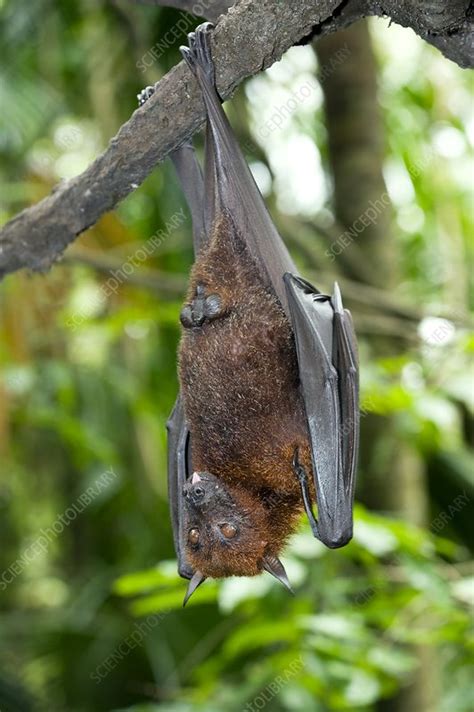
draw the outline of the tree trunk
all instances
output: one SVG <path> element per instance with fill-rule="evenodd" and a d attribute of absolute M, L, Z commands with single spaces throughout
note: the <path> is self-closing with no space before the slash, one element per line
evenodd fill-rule
<path fill-rule="evenodd" d="M 329 161 L 334 183 L 334 208 L 337 221 L 357 236 L 341 251 L 343 239 L 333 253 L 347 277 L 384 289 L 391 289 L 398 282 L 397 251 L 391 230 L 392 210 L 383 177 L 384 131 L 377 99 L 377 71 L 367 21 L 362 21 L 345 30 L 323 38 L 316 45 L 316 51 L 321 67 L 322 88 L 324 93 L 329 147 Z M 370 508 L 395 513 L 411 523 L 423 526 L 427 524 L 428 500 L 424 463 L 418 452 L 407 443 L 398 441 L 393 418 L 370 415 L 363 418 L 360 467 L 362 499 Z M 380 703 L 379 711 L 401 712 L 405 710 L 420 712 L 434 712 L 436 697 L 436 668 L 433 652 L 425 647 L 418 649 L 419 668 L 410 685 L 391 700 Z M 370 341 L 374 357 L 401 352 L 407 347 L 400 337 L 381 337 Z M 346 61 L 336 62 L 334 57 L 348 56 Z M 360 270 L 361 256 L 366 267 Z M 357 259 L 351 260 L 351 251 Z M 364 215 L 366 227 L 361 223 Z"/>

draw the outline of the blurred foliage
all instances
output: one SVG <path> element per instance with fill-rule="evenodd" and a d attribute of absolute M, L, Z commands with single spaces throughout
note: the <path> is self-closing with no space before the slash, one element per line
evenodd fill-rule
<path fill-rule="evenodd" d="M 271 710 L 375 710 L 376 703 L 409 683 L 419 663 L 421 643 L 437 651 L 441 712 L 468 712 L 472 704 L 470 616 L 474 586 L 469 551 L 472 546 L 472 355 L 474 340 L 469 331 L 469 263 L 472 256 L 472 152 L 474 125 L 468 75 L 408 32 L 379 21 L 373 24 L 380 65 L 380 99 L 387 131 L 386 183 L 395 209 L 394 228 L 403 279 L 392 299 L 421 313 L 419 322 L 403 322 L 411 337 L 392 358 L 373 358 L 373 338 L 359 302 L 348 299 L 361 333 L 363 411 L 394 418 L 396 443 L 410 442 L 422 458 L 428 474 L 431 522 L 424 530 L 358 507 L 354 541 L 342 551 L 325 551 L 304 526 L 289 544 L 285 561 L 297 595 L 291 599 L 266 576 L 205 584 L 184 612 L 181 607 L 185 584 L 176 575 L 166 497 L 165 424 L 177 391 L 175 356 L 180 302 L 192 257 L 189 220 L 170 223 L 184 204 L 170 166 L 160 166 L 144 184 L 68 249 L 65 260 L 44 277 L 17 273 L 3 281 L 0 291 L 0 543 L 0 708 L 2 712 L 123 710 L 226 711 L 261 708 L 262 701 Z M 180 18 L 179 13 L 124 1 L 0 0 L 0 44 L 4 61 L 0 70 L 0 214 L 3 221 L 48 193 L 57 181 L 78 174 L 95 158 L 134 109 L 137 91 L 161 77 L 178 59 L 178 40 L 152 58 L 150 50 Z M 270 71 L 249 81 L 228 110 L 280 227 L 303 270 L 325 285 L 335 276 L 323 259 L 326 242 L 313 223 L 328 227 L 333 221 L 321 94 L 311 47 L 295 48 Z M 305 80 L 312 82 L 311 96 L 263 141 L 260 128 Z M 119 269 L 157 234 L 159 245 L 133 272 L 136 281 L 110 288 L 110 269 Z M 74 504 L 81 511 L 56 534 L 51 528 Z M 104 471 L 115 475 L 100 492 L 97 484 Z M 81 497 L 89 490 L 91 501 L 83 507 Z M 47 532 L 47 545 L 33 546 Z"/>

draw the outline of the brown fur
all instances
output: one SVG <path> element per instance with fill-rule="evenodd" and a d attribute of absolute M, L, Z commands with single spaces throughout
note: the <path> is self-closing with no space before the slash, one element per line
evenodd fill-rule
<path fill-rule="evenodd" d="M 260 573 L 263 553 L 278 554 L 295 526 L 302 507 L 299 483 L 292 468 L 293 453 L 298 446 L 300 459 L 311 479 L 311 460 L 293 336 L 289 322 L 275 294 L 263 284 L 259 271 L 228 216 L 224 216 L 216 227 L 207 246 L 200 253 L 192 270 L 187 300 L 192 302 L 198 284 L 204 285 L 207 294 L 219 294 L 225 314 L 195 329 L 184 329 L 179 352 L 179 372 L 186 416 L 192 435 L 193 470 L 211 472 L 231 491 L 238 505 L 251 513 L 253 534 L 248 544 L 214 553 L 212 566 L 202 547 L 203 556 L 192 554 L 194 566 L 208 576 L 249 575 Z"/>

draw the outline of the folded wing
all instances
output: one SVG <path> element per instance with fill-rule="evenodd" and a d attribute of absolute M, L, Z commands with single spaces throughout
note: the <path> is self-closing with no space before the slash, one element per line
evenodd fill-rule
<path fill-rule="evenodd" d="M 313 468 L 318 510 L 317 535 L 323 543 L 332 548 L 343 546 L 352 538 L 354 490 L 359 436 L 359 398 L 357 349 L 351 314 L 343 308 L 340 292 L 336 284 L 332 298 L 321 294 L 305 280 L 287 273 L 284 278 L 295 338 L 301 384 L 304 400 L 311 445 Z"/>

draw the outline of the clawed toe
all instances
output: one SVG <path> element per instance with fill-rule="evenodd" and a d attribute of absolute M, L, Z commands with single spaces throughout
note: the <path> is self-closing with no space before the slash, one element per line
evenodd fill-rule
<path fill-rule="evenodd" d="M 138 103 L 140 107 L 144 105 L 149 98 L 154 94 L 155 90 L 154 86 L 146 86 L 137 96 Z"/>
<path fill-rule="evenodd" d="M 211 32 L 214 28 L 213 24 L 209 22 L 205 22 L 198 26 L 195 31 L 188 34 L 188 47 L 184 46 L 180 47 L 181 54 L 192 72 L 195 73 L 197 67 L 200 67 L 212 82 L 214 82 L 214 69 L 211 52 L 210 43 Z"/>

